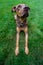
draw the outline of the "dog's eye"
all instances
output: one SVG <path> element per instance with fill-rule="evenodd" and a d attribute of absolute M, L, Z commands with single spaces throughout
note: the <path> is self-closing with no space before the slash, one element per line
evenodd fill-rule
<path fill-rule="evenodd" d="M 21 5 L 18 5 L 17 10 L 19 11 L 21 7 Z"/>
<path fill-rule="evenodd" d="M 21 5 L 19 5 L 18 8 L 21 8 Z"/>

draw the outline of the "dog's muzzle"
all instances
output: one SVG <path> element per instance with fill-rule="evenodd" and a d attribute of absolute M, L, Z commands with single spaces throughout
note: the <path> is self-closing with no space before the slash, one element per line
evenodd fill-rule
<path fill-rule="evenodd" d="M 29 14 L 27 13 L 25 13 L 21 16 L 17 15 L 21 18 L 25 18 L 29 16 Z"/>

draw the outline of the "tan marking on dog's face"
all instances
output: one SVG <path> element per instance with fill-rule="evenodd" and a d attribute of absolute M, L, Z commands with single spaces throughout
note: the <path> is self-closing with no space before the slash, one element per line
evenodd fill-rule
<path fill-rule="evenodd" d="M 29 7 L 28 7 L 24 4 L 20 4 L 16 6 L 16 12 L 19 17 L 20 15 L 20 17 L 25 15 L 28 14 Z"/>

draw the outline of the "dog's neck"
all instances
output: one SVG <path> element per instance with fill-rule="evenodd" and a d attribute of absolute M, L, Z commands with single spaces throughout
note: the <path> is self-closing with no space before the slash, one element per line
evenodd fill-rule
<path fill-rule="evenodd" d="M 17 15 L 18 20 L 23 23 L 24 22 L 26 22 L 26 17 L 21 17 Z"/>

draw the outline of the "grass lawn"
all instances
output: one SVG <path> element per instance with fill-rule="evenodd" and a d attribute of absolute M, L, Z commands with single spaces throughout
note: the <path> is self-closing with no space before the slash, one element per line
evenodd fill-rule
<path fill-rule="evenodd" d="M 0 0 L 0 65 L 43 65 L 43 0 L 26 0 L 28 1 L 24 0 Z M 28 35 L 29 33 L 28 46 L 30 51 L 28 55 L 25 54 L 24 50 L 24 46 L 25 40 L 24 39 L 25 37 L 23 32 L 19 35 L 21 35 L 20 38 L 20 52 L 18 56 L 16 56 L 14 52 L 15 48 L 16 40 L 16 25 L 15 21 L 13 17 L 13 15 L 11 11 L 12 7 L 18 4 L 21 4 L 19 3 L 24 3 L 30 7 L 30 16 L 28 18 Z"/>

